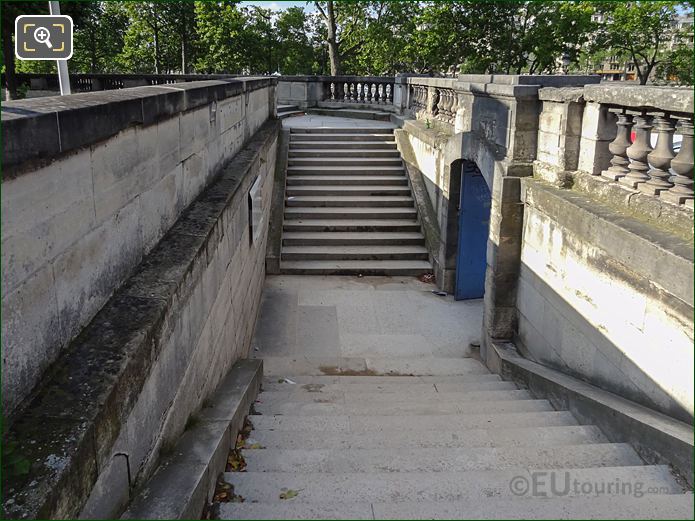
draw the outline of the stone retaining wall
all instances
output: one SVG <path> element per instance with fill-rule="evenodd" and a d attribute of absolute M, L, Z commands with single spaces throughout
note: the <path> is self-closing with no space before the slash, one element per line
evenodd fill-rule
<path fill-rule="evenodd" d="M 221 168 L 274 112 L 275 79 L 249 79 L 194 82 L 169 86 L 153 86 L 2 103 L 3 168 L 2 197 L 2 293 L 3 411 L 10 418 L 34 387 L 46 369 L 95 314 Z"/>
<path fill-rule="evenodd" d="M 522 181 L 525 204 L 517 307 L 519 312 L 517 346 L 526 357 L 689 423 L 693 417 L 693 243 L 625 216 L 618 218 L 615 209 L 574 190 L 562 190 L 529 178 Z"/>
<path fill-rule="evenodd" d="M 271 120 L 259 129 L 244 148 L 222 170 L 219 176 L 186 210 L 120 289 L 111 297 L 45 376 L 37 393 L 12 426 L 7 442 L 14 445 L 14 454 L 28 461 L 32 468 L 27 476 L 4 476 L 5 514 L 13 518 L 118 518 L 136 488 L 155 470 L 160 454 L 168 452 L 238 358 L 248 357 L 263 285 L 266 242 L 279 123 Z M 261 213 L 259 234 L 251 233 L 249 195 L 252 186 L 259 186 Z"/>

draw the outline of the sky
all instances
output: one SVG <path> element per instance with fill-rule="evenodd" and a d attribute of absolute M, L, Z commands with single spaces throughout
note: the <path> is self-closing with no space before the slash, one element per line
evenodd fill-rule
<path fill-rule="evenodd" d="M 245 6 L 257 6 L 273 10 L 283 10 L 293 6 L 302 7 L 308 12 L 313 12 L 315 9 L 313 2 L 299 1 L 287 1 L 277 0 L 275 1 L 242 1 L 240 5 Z"/>

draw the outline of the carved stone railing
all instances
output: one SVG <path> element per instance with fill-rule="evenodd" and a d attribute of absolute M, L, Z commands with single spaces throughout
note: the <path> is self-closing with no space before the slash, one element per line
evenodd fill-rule
<path fill-rule="evenodd" d="M 394 77 L 358 76 L 280 76 L 278 80 L 278 104 L 296 105 L 303 109 L 315 107 L 324 108 L 341 108 L 342 104 L 346 106 L 353 105 L 369 108 L 373 106 L 379 110 L 394 111 L 394 97 L 396 90 Z"/>
<path fill-rule="evenodd" d="M 90 73 L 84 74 L 69 74 L 72 92 L 86 92 L 118 89 L 138 86 L 170 84 L 184 82 L 224 79 L 236 77 L 238 75 L 216 74 L 106 74 Z M 17 73 L 15 76 L 17 85 L 31 91 L 60 91 L 57 74 L 44 73 Z M 3 72 L 1 79 L 3 86 L 7 80 Z"/>
<path fill-rule="evenodd" d="M 608 146 L 611 156 L 609 161 L 593 173 L 627 187 L 671 203 L 692 206 L 695 195 L 693 188 L 693 91 L 673 88 L 626 86 L 607 88 L 603 86 L 585 88 L 585 99 L 599 104 L 615 117 L 605 118 L 605 125 L 615 125 L 615 130 L 608 135 L 616 135 Z"/>
<path fill-rule="evenodd" d="M 394 85 L 394 77 L 369 77 L 337 76 L 322 78 L 323 90 L 323 101 L 336 102 L 370 104 L 378 104 L 389 105 L 393 103 Z"/>
<path fill-rule="evenodd" d="M 459 88 L 455 79 L 411 77 L 406 80 L 409 86 L 408 93 L 407 110 L 417 119 L 438 121 L 448 126 L 454 126 L 457 112 L 459 108 Z"/>

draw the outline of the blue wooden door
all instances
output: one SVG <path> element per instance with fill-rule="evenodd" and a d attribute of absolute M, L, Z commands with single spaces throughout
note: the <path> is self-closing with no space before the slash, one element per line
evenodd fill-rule
<path fill-rule="evenodd" d="M 490 191 L 484 178 L 478 169 L 471 165 L 463 165 L 461 176 L 460 204 L 455 300 L 483 298 L 486 264 L 486 253 L 490 215 L 491 197 Z"/>

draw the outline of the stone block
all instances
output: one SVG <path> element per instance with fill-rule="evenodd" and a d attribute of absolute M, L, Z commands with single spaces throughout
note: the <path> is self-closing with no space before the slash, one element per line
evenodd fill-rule
<path fill-rule="evenodd" d="M 58 307 L 66 338 L 72 338 L 81 328 L 85 326 L 129 272 L 141 259 L 142 253 L 139 200 L 135 200 L 97 228 L 83 237 L 68 250 L 58 256 L 55 261 L 54 269 Z"/>
<path fill-rule="evenodd" d="M 52 266 L 48 263 L 26 280 L 20 286 L 10 293 L 3 292 L 2 307 L 3 311 L 2 332 L 3 374 L 2 385 L 3 411 L 6 416 L 11 416 L 16 406 L 27 396 L 42 373 L 54 360 L 66 339 L 61 329 L 60 317 L 56 303 L 56 290 Z"/>
<path fill-rule="evenodd" d="M 156 125 L 157 135 L 157 155 L 160 174 L 163 176 L 172 171 L 181 161 L 179 114 L 175 116 L 161 121 Z"/>
<path fill-rule="evenodd" d="M 179 216 L 184 207 L 183 190 L 183 169 L 180 163 L 174 170 L 164 177 L 155 185 L 140 195 L 140 207 L 142 211 L 140 222 L 142 238 L 142 244 L 145 251 L 149 252 L 152 248 L 170 228 Z"/>

